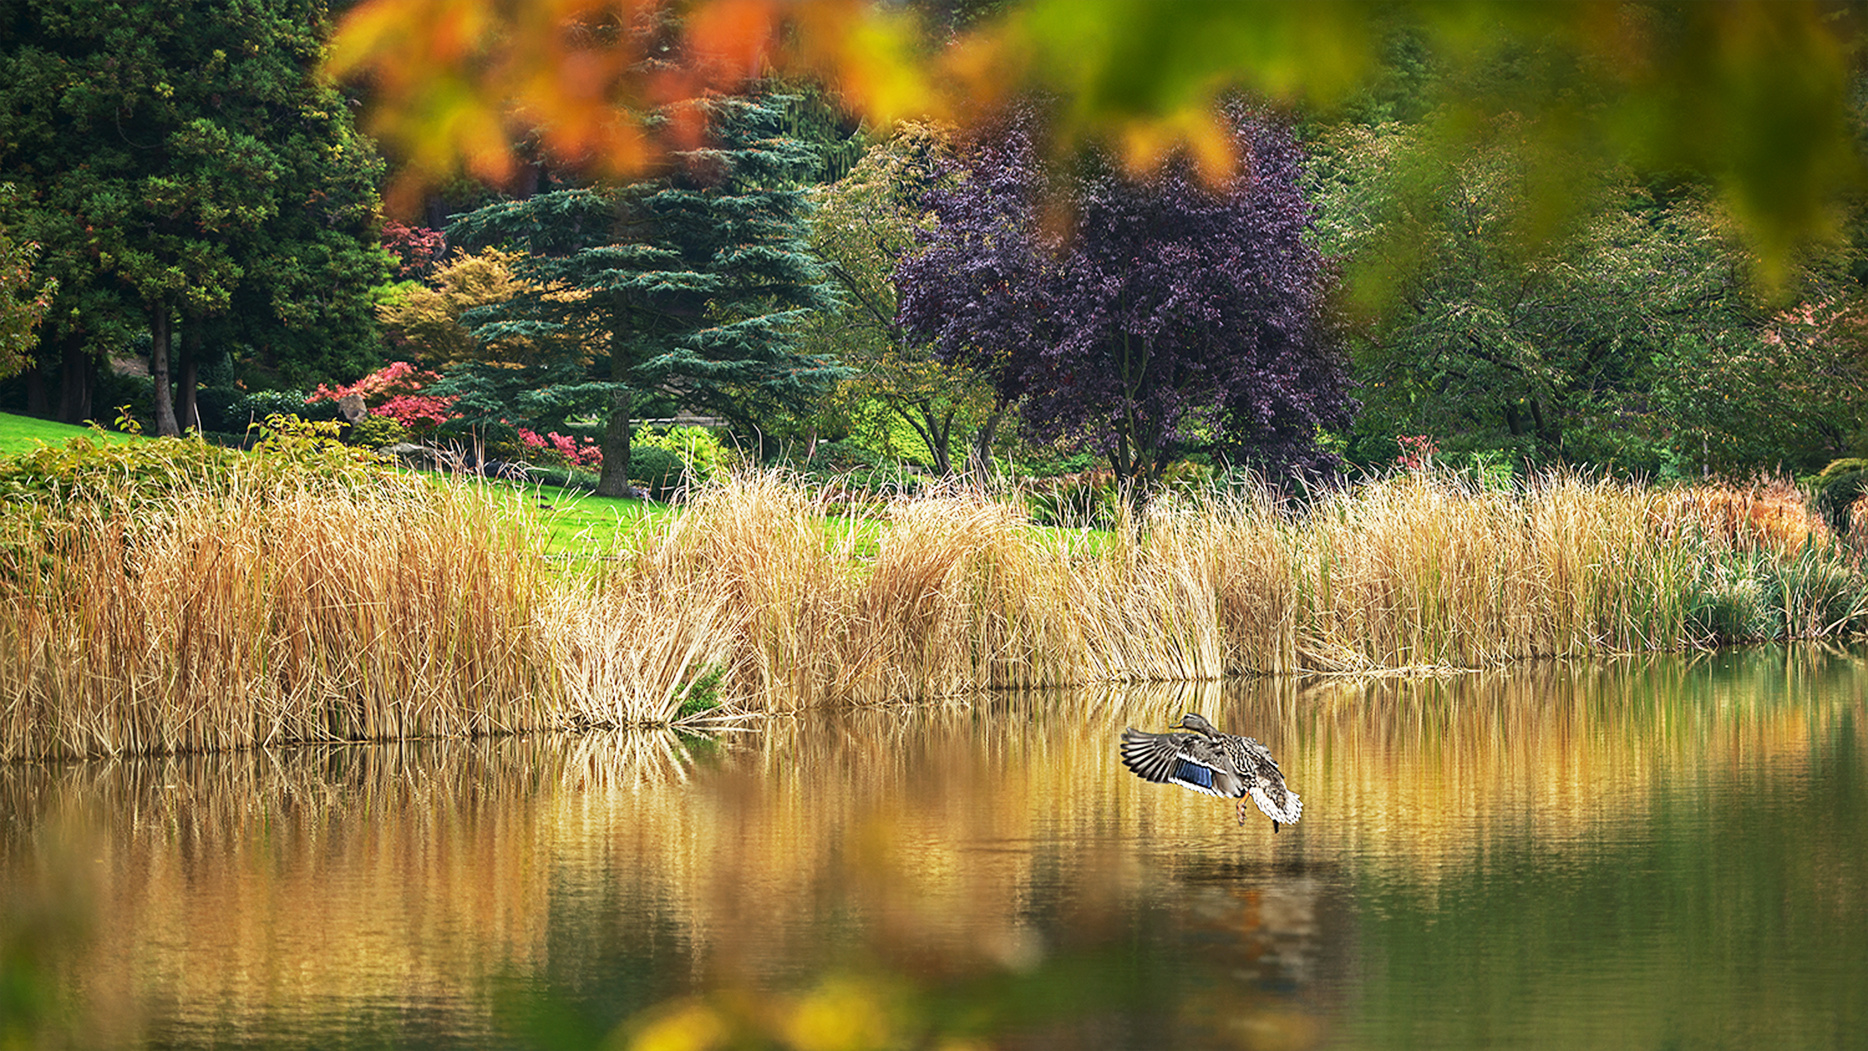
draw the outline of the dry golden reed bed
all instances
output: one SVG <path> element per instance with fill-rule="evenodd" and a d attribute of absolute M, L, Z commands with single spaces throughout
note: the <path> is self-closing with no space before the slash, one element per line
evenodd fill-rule
<path fill-rule="evenodd" d="M 1713 488 L 1666 490 L 1554 475 L 1508 491 L 1412 473 L 1374 481 L 1293 512 L 1261 491 L 1166 500 L 1109 533 L 1035 529 L 1015 503 L 958 493 L 900 500 L 879 524 L 827 517 L 814 495 L 774 474 L 745 474 L 699 493 L 683 511 L 634 528 L 622 559 L 585 574 L 544 558 L 544 535 L 519 495 L 467 485 L 235 485 L 175 493 L 132 507 L 82 502 L 32 525 L 10 524 L 0 561 L 0 758 L 213 750 L 298 741 L 460 735 L 673 721 L 702 680 L 743 711 L 914 699 L 990 688 L 1128 680 L 1199 680 L 1246 673 L 1359 672 L 1426 667 L 1480 668 L 1526 658 L 1852 633 L 1868 622 L 1868 585 L 1851 556 L 1789 490 Z"/>

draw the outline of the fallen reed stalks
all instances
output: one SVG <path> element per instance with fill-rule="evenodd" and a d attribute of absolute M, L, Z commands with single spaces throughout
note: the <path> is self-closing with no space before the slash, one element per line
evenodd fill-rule
<path fill-rule="evenodd" d="M 1845 636 L 1868 626 L 1868 584 L 1852 554 L 1790 492 L 1725 486 L 1667 490 L 1554 474 L 1508 490 L 1418 472 L 1383 478 L 1293 507 L 1260 487 L 1167 497 L 1106 533 L 1033 527 L 1018 503 L 957 490 L 895 500 L 878 521 L 829 516 L 820 496 L 772 472 L 731 476 L 621 538 L 621 557 L 595 572 L 558 572 L 528 502 L 510 490 L 421 482 L 387 474 L 254 473 L 220 464 L 214 485 L 124 485 L 6 504 L 0 552 L 0 757 L 205 751 L 286 742 L 453 736 L 675 722 L 721 700 L 739 712 L 904 701 L 989 689 L 1125 681 L 1200 681 L 1235 675 L 1484 667 L 1530 658 L 1701 646 L 1739 640 Z"/>

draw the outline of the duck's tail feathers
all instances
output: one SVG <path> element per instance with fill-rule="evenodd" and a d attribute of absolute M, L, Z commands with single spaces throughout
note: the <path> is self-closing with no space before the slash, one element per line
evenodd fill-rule
<path fill-rule="evenodd" d="M 1296 824 L 1301 816 L 1302 804 L 1298 796 L 1289 790 L 1281 783 L 1260 783 L 1249 790 L 1250 796 L 1261 810 L 1277 824 Z"/>

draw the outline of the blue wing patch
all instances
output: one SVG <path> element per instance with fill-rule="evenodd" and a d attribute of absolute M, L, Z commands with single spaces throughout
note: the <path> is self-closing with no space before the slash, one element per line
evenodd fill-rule
<path fill-rule="evenodd" d="M 1198 786 L 1208 791 L 1213 791 L 1213 769 L 1191 762 L 1183 758 L 1177 760 L 1173 778 L 1174 780 Z"/>

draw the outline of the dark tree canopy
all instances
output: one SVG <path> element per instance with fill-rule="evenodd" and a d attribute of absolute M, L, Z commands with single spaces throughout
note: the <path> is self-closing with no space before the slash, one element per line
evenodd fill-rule
<path fill-rule="evenodd" d="M 368 291 L 386 277 L 386 256 L 375 246 L 376 186 L 382 167 L 371 145 L 355 133 L 346 100 L 314 75 L 328 23 L 320 0 L 214 0 L 202 3 L 0 0 L 0 167 L 20 189 L 15 228 L 46 247 L 39 266 L 60 288 L 41 334 L 63 353 L 94 356 L 119 348 L 139 329 L 151 332 L 159 431 L 172 434 L 178 421 L 167 400 L 170 339 L 179 326 L 185 356 L 198 349 L 204 333 L 250 342 L 287 375 L 367 366 L 375 341 Z M 193 388 L 183 361 L 184 401 Z"/>
<path fill-rule="evenodd" d="M 972 144 L 965 182 L 928 198 L 939 220 L 923 251 L 904 263 L 898 275 L 904 323 L 936 340 L 937 353 L 987 371 L 1004 396 L 1025 399 L 1025 418 L 1041 437 L 1076 434 L 1096 442 L 1120 477 L 1145 490 L 1177 451 L 1201 446 L 1276 474 L 1323 468 L 1331 459 L 1316 446 L 1317 431 L 1346 425 L 1353 408 L 1342 366 L 1320 320 L 1327 278 L 1324 260 L 1305 238 L 1313 212 L 1298 187 L 1300 151 L 1285 131 L 1240 107 L 1230 112 L 1243 165 L 1224 183 L 1208 184 L 1187 157 L 1175 157 L 1145 179 L 1124 174 L 1104 155 L 1088 154 L 1066 168 L 1044 166 L 1036 153 L 1035 120 L 1028 111 Z"/>
<path fill-rule="evenodd" d="M 591 414 L 605 418 L 603 493 L 626 492 L 632 408 L 645 397 L 665 397 L 683 406 L 746 419 L 765 405 L 801 402 L 818 394 L 840 374 L 833 366 L 794 349 L 796 326 L 806 311 L 830 304 L 824 275 L 805 238 L 805 181 L 819 163 L 812 147 L 785 133 L 790 96 L 770 95 L 707 101 L 711 145 L 684 153 L 664 177 L 623 186 L 559 190 L 483 208 L 460 218 L 448 229 L 451 242 L 467 246 L 499 246 L 524 252 L 516 271 L 533 283 L 531 290 L 462 317 L 483 345 L 515 338 L 558 349 L 523 374 L 464 362 L 450 373 L 446 390 L 464 395 L 460 408 L 510 413 L 509 404 L 545 423 Z"/>
<path fill-rule="evenodd" d="M 35 287 L 31 266 L 40 247 L 32 242 L 17 244 L 9 238 L 4 226 L 0 226 L 0 379 L 18 372 L 29 364 L 35 329 L 49 305 L 54 288 Z M 10 194 L 11 186 L 0 182 L 0 195 Z"/>

